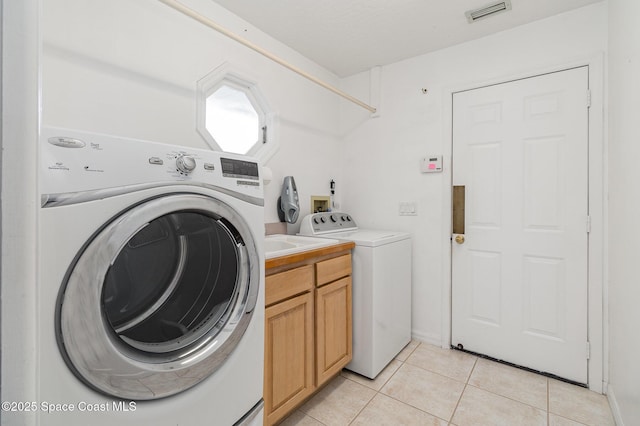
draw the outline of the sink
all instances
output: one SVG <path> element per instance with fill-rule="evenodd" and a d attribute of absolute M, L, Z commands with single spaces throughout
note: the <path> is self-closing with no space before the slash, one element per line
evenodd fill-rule
<path fill-rule="evenodd" d="M 265 243 L 265 251 L 268 252 L 275 252 L 277 251 L 289 249 L 298 247 L 295 244 L 284 241 L 280 241 L 274 240 L 272 241 L 266 238 Z"/>
<path fill-rule="evenodd" d="M 273 258 L 311 250 L 339 243 L 339 241 L 334 239 L 317 238 L 293 235 L 277 234 L 266 236 L 264 241 L 265 257 L 267 259 Z"/>

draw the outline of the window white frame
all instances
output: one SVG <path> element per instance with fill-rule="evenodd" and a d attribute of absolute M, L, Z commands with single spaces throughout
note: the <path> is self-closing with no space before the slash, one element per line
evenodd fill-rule
<path fill-rule="evenodd" d="M 247 78 L 241 73 L 231 68 L 229 64 L 225 63 L 208 74 L 197 82 L 196 103 L 196 109 L 197 119 L 196 128 L 198 132 L 212 150 L 219 151 L 224 151 L 208 130 L 206 124 L 206 108 L 207 98 L 217 91 L 220 87 L 225 86 L 244 92 L 258 114 L 259 121 L 258 138 L 246 154 L 255 157 L 264 162 L 268 160 L 278 149 L 278 140 L 276 136 L 276 115 L 270 107 L 262 93 L 255 82 Z"/>

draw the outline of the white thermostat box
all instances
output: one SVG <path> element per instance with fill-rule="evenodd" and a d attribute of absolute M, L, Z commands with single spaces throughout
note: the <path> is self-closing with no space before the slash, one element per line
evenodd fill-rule
<path fill-rule="evenodd" d="M 422 158 L 421 162 L 420 169 L 422 173 L 429 173 L 442 172 L 443 168 L 442 167 L 442 162 L 443 156 L 439 155 L 437 156 L 430 156 Z"/>

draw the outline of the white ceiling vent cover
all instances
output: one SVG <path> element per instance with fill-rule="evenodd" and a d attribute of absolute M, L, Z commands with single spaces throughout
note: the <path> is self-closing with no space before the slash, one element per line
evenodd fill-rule
<path fill-rule="evenodd" d="M 473 23 L 477 20 L 485 18 L 493 15 L 499 13 L 510 10 L 512 8 L 510 0 L 506 0 L 495 3 L 489 4 L 477 9 L 467 11 L 465 14 L 469 23 Z"/>

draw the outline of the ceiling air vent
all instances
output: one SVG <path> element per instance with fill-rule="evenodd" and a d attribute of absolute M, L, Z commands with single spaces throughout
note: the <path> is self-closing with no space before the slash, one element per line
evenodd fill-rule
<path fill-rule="evenodd" d="M 489 4 L 477 9 L 466 11 L 465 15 L 470 23 L 477 21 L 477 20 L 485 18 L 501 12 L 511 10 L 511 0 L 505 0 L 495 3 Z"/>

